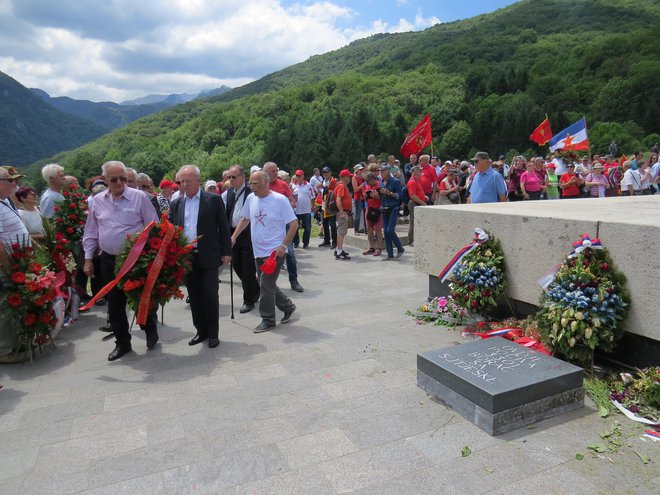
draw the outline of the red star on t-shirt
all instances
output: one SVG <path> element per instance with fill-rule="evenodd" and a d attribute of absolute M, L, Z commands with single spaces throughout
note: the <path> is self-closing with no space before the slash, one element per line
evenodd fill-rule
<path fill-rule="evenodd" d="M 260 209 L 259 214 L 255 216 L 255 217 L 259 223 L 265 226 L 264 219 L 267 215 L 262 209 Z"/>

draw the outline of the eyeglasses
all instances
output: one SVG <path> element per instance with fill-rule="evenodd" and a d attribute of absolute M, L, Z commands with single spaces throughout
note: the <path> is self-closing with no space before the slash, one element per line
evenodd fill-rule
<path fill-rule="evenodd" d="M 14 183 L 15 179 L 11 178 L 4 178 L 0 179 L 2 181 L 4 181 L 10 183 Z"/>
<path fill-rule="evenodd" d="M 243 175 L 241 174 L 239 175 L 229 175 L 228 178 L 231 179 L 235 179 Z"/>
<path fill-rule="evenodd" d="M 178 180 L 174 182 L 178 185 L 182 184 L 181 183 L 181 182 L 182 181 Z"/>
<path fill-rule="evenodd" d="M 121 176 L 119 177 L 110 177 L 109 180 L 112 184 L 119 182 L 125 183 L 128 181 L 128 177 L 126 176 Z"/>

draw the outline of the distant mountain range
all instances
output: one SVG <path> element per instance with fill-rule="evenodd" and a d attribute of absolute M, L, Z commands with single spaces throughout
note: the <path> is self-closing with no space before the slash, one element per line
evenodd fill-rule
<path fill-rule="evenodd" d="M 112 102 L 95 102 L 64 97 L 52 97 L 43 90 L 35 88 L 28 89 L 6 74 L 0 72 L 0 164 L 9 164 L 17 166 L 26 165 L 68 149 L 75 148 L 114 129 L 122 127 L 138 119 L 193 99 L 217 96 L 232 89 L 226 86 L 193 94 L 150 95 L 120 104 Z"/>

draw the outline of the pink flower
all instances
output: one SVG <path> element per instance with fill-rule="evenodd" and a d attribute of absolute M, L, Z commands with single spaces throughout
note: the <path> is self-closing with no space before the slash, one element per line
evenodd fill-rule
<path fill-rule="evenodd" d="M 444 308 L 446 307 L 448 303 L 446 298 L 442 297 L 438 299 L 438 307 L 440 308 Z"/>

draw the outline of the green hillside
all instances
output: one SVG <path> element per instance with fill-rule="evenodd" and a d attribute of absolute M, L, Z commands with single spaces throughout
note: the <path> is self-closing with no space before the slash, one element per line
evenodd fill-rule
<path fill-rule="evenodd" d="M 30 164 L 42 157 L 51 155 L 60 151 L 75 148 L 105 133 L 105 129 L 82 118 L 65 113 L 44 102 L 41 98 L 4 73 L 0 72 L 0 164 L 9 164 L 17 166 Z"/>
<path fill-rule="evenodd" d="M 104 159 L 119 159 L 158 178 L 185 163 L 196 163 L 211 177 L 232 163 L 251 164 L 273 159 L 285 168 L 302 167 L 308 170 L 324 161 L 343 168 L 374 152 L 397 152 L 404 136 L 425 113 L 431 112 L 435 152 L 446 157 L 460 157 L 480 148 L 495 154 L 517 151 L 544 152 L 548 148 L 530 148 L 529 134 L 547 113 L 556 132 L 583 115 L 587 118 L 593 151 L 603 151 L 614 138 L 625 152 L 660 139 L 655 118 L 660 109 L 660 41 L 651 28 L 660 22 L 660 4 L 654 0 L 525 0 L 494 13 L 430 28 L 423 32 L 373 36 L 270 75 L 255 82 L 202 102 L 194 101 L 145 118 L 74 151 L 57 156 L 58 161 L 84 175 L 96 173 Z"/>

